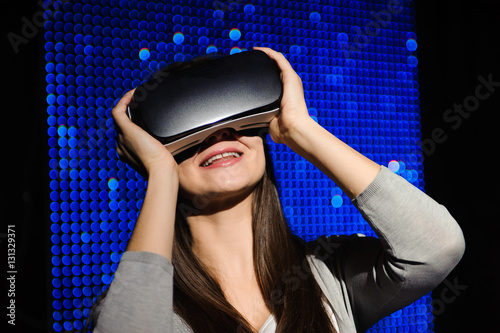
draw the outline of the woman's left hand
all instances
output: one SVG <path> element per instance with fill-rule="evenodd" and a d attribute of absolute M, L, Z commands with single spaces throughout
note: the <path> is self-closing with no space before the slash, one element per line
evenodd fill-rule
<path fill-rule="evenodd" d="M 281 71 L 281 80 L 283 84 L 283 94 L 281 104 L 281 112 L 269 123 L 269 132 L 271 137 L 274 142 L 287 144 L 295 127 L 301 125 L 305 122 L 313 121 L 309 115 L 305 101 L 301 78 L 299 77 L 283 54 L 275 51 L 269 48 L 259 47 L 254 47 L 253 49 L 265 52 L 269 57 L 275 61 Z"/>
<path fill-rule="evenodd" d="M 283 85 L 283 95 L 281 103 L 281 112 L 269 123 L 269 132 L 274 142 L 285 144 L 295 152 L 313 164 L 333 181 L 352 199 L 364 191 L 380 171 L 380 166 L 367 158 L 337 138 L 309 116 L 304 96 L 301 80 L 283 54 L 267 48 L 261 48 L 255 47 L 254 49 L 263 51 L 276 62 L 281 71 L 281 78 Z"/>

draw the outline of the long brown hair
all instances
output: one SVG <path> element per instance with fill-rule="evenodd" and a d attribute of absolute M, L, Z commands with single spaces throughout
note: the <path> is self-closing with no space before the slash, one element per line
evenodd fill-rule
<path fill-rule="evenodd" d="M 277 324 L 277 333 L 286 332 L 302 332 L 327 333 L 335 332 L 330 318 L 325 309 L 326 300 L 309 268 L 306 256 L 307 252 L 304 242 L 292 233 L 285 218 L 276 186 L 272 164 L 266 143 L 264 143 L 266 153 L 266 172 L 255 188 L 253 199 L 253 246 L 254 268 L 262 294 L 270 311 L 275 317 Z M 254 332 L 251 326 L 239 312 L 227 301 L 217 280 L 201 262 L 192 251 L 192 240 L 189 227 L 182 214 L 178 213 L 176 218 L 174 244 L 172 258 L 174 269 L 174 311 L 196 332 Z"/>

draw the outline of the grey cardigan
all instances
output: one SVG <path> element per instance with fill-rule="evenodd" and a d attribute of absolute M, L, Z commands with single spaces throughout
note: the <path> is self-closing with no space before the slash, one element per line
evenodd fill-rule
<path fill-rule="evenodd" d="M 307 244 L 311 250 L 308 262 L 312 272 L 323 292 L 333 307 L 336 321 L 341 333 L 364 332 L 379 320 L 418 299 L 429 292 L 445 278 L 461 259 L 465 248 L 465 244 L 461 229 L 445 208 L 401 177 L 383 166 L 375 179 L 353 202 L 379 238 L 358 235 L 346 236 L 323 236 Z M 97 309 L 98 316 L 95 325 L 94 333 L 119 332 L 165 332 L 188 333 L 193 332 L 173 310 L 173 265 L 164 257 L 151 252 L 127 252 L 123 254 L 108 293 Z"/>

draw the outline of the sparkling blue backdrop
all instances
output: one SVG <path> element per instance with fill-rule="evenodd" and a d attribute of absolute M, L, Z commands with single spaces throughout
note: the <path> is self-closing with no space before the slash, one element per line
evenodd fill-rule
<path fill-rule="evenodd" d="M 192 0 L 157 1 L 81 0 L 77 1 L 46 1 L 45 44 L 48 140 L 50 159 L 50 192 L 52 315 L 52 329 L 57 332 L 81 329 L 93 301 L 111 281 L 135 223 L 146 189 L 146 181 L 117 158 L 114 125 L 110 117 L 111 109 L 124 92 L 137 86 L 153 72 L 170 63 L 213 52 L 228 54 L 250 50 L 254 45 L 270 47 L 284 54 L 302 78 L 309 112 L 312 118 L 352 147 L 402 176 L 422 190 L 424 186 L 420 144 L 420 127 L 414 1 L 404 0 L 368 0 L 364 1 L 328 0 L 295 1 L 253 0 L 212 1 Z M 312 165 L 282 145 L 277 145 L 268 140 L 274 161 L 283 205 L 293 231 L 308 240 L 324 234 L 374 233 L 340 189 Z M 432 332 L 431 296 L 427 295 L 413 304 L 380 321 L 369 332 Z"/>

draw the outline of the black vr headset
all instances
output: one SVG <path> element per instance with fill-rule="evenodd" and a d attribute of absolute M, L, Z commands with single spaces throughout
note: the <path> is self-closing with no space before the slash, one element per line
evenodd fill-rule
<path fill-rule="evenodd" d="M 140 85 L 134 93 L 133 99 L 128 108 L 128 114 L 132 121 L 141 127 L 162 143 L 174 156 L 200 144 L 211 134 L 222 128 L 231 128 L 237 131 L 268 127 L 269 123 L 279 111 L 283 91 L 279 69 L 275 63 L 262 51 L 255 50 L 242 52 L 229 56 L 218 57 L 191 62 L 187 65 L 159 72 L 156 76 Z"/>

